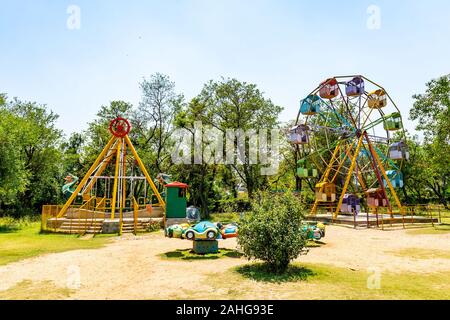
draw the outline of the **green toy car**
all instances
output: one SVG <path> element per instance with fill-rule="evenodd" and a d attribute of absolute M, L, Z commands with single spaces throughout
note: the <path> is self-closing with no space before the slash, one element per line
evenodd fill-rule
<path fill-rule="evenodd" d="M 197 224 L 192 227 L 185 230 L 183 237 L 184 237 L 189 240 L 214 240 L 219 236 L 221 235 L 220 230 L 217 226 L 217 225 L 208 221 L 204 221 Z"/>
<path fill-rule="evenodd" d="M 169 238 L 176 238 L 183 239 L 184 235 L 186 230 L 190 228 L 190 225 L 186 223 L 182 224 L 178 224 L 170 226 L 166 228 L 166 233 Z"/>
<path fill-rule="evenodd" d="M 306 234 L 308 240 L 313 240 L 317 241 L 325 237 L 325 226 L 323 223 L 319 222 L 304 222 L 303 225 L 303 230 Z"/>

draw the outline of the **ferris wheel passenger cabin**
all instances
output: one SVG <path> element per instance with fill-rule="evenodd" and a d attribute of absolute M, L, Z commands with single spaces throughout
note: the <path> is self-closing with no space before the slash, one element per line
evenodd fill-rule
<path fill-rule="evenodd" d="M 367 190 L 366 195 L 367 193 L 367 205 L 369 208 L 386 207 L 388 206 L 388 201 L 382 189 L 380 188 L 375 188 Z"/>
<path fill-rule="evenodd" d="M 301 178 L 314 178 L 318 177 L 318 170 L 309 165 L 305 159 L 302 159 L 297 162 L 298 167 L 297 170 L 297 176 Z"/>
<path fill-rule="evenodd" d="M 321 83 L 321 87 L 319 91 L 319 94 L 321 98 L 326 99 L 332 99 L 338 96 L 339 94 L 339 85 L 336 79 L 334 78 L 330 78 L 332 79 L 328 79 Z"/>
<path fill-rule="evenodd" d="M 387 96 L 385 91 L 381 89 L 379 89 L 370 93 L 368 97 L 368 107 L 374 109 L 380 109 L 386 106 L 387 106 Z"/>
<path fill-rule="evenodd" d="M 345 194 L 343 200 L 341 208 L 341 212 L 346 213 L 357 213 L 361 211 L 361 207 L 360 204 L 361 200 L 360 199 L 357 195 L 348 193 L 350 194 Z"/>
<path fill-rule="evenodd" d="M 410 155 L 408 146 L 404 141 L 400 141 L 392 144 L 389 147 L 389 158 L 393 160 L 409 160 Z"/>
<path fill-rule="evenodd" d="M 309 95 L 308 97 L 301 101 L 300 108 L 300 112 L 304 115 L 314 115 L 320 111 L 321 100 L 319 96 L 315 95 Z"/>
<path fill-rule="evenodd" d="M 402 121 L 400 113 L 396 112 L 397 113 L 393 113 L 385 117 L 384 122 L 384 129 L 388 131 L 395 131 L 399 130 L 403 128 Z"/>
<path fill-rule="evenodd" d="M 349 96 L 359 96 L 363 94 L 365 89 L 365 87 L 364 80 L 360 77 L 355 77 L 350 81 L 346 83 L 346 95 Z"/>
<path fill-rule="evenodd" d="M 324 182 L 316 184 L 316 200 L 319 202 L 335 202 L 336 200 L 336 184 L 327 182 Z"/>
<path fill-rule="evenodd" d="M 298 145 L 302 145 L 310 143 L 309 142 L 309 127 L 306 125 L 299 125 L 290 129 L 289 139 L 290 143 Z"/>
<path fill-rule="evenodd" d="M 404 185 L 403 175 L 401 172 L 394 170 L 389 170 L 385 172 L 387 173 L 386 174 L 389 179 L 390 182 L 394 188 L 402 188 Z M 383 177 L 384 186 L 387 187 L 387 183 Z"/>

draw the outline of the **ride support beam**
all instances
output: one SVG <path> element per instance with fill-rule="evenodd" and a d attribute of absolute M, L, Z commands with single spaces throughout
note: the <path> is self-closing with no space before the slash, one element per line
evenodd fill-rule
<path fill-rule="evenodd" d="M 156 196 L 160 205 L 164 210 L 165 211 L 166 206 L 165 202 L 162 198 L 156 186 L 152 180 L 143 163 L 136 151 L 131 141 L 128 136 L 127 134 L 124 139 L 126 143 L 129 147 L 139 166 L 151 188 L 153 192 Z"/>
<path fill-rule="evenodd" d="M 111 207 L 111 219 L 115 219 L 115 213 L 117 198 L 117 193 L 118 181 L 119 173 L 120 157 L 122 145 L 121 141 L 119 140 L 118 142 L 116 156 L 115 173 L 114 177 L 113 192 Z"/>
<path fill-rule="evenodd" d="M 385 180 L 388 186 L 395 201 L 397 206 L 402 214 L 403 214 L 403 208 L 401 203 L 393 186 L 389 179 L 379 158 L 377 153 L 375 153 L 374 156 L 375 160 L 378 165 Z M 392 208 L 391 210 L 391 217 L 393 217 Z"/>
<path fill-rule="evenodd" d="M 346 159 L 349 158 L 350 152 L 352 148 L 352 145 L 348 145 L 344 156 L 341 160 L 335 173 L 333 177 L 330 181 L 331 182 L 335 181 L 335 180 L 337 177 L 344 164 Z"/>
<path fill-rule="evenodd" d="M 374 171 L 376 174 L 378 182 L 387 202 L 391 217 L 393 217 L 392 210 L 392 206 L 387 196 L 386 188 L 385 187 L 381 177 L 380 171 L 382 168 L 384 172 L 383 167 L 379 160 L 376 150 L 374 149 L 370 140 L 367 134 L 367 132 L 364 132 L 365 138 L 369 147 L 370 154 L 372 155 L 372 164 Z"/>
<path fill-rule="evenodd" d="M 339 142 L 336 146 L 331 159 L 324 175 L 320 181 L 321 182 L 326 182 L 330 174 L 334 163 L 341 146 L 341 142 Z M 316 199 L 312 209 L 311 211 L 311 215 L 314 215 L 316 212 L 319 201 Z M 321 187 L 320 192 L 322 192 L 323 191 L 323 187 Z"/>
<path fill-rule="evenodd" d="M 337 218 L 341 208 L 345 194 L 346 192 L 355 168 L 357 161 L 358 156 L 363 142 L 364 137 L 362 134 L 359 138 L 355 153 L 352 159 L 351 165 L 348 171 L 348 173 L 339 200 L 336 210 L 333 216 L 333 220 Z"/>
<path fill-rule="evenodd" d="M 100 163 L 115 141 L 116 137 L 113 136 L 109 141 L 95 161 L 90 168 L 81 181 L 78 185 L 76 189 L 72 194 L 68 200 L 66 202 L 58 214 L 57 218 L 59 218 L 63 216 L 67 211 L 69 207 L 73 202 L 78 194 L 79 194 L 83 187 L 85 185 L 89 178 Z"/>
<path fill-rule="evenodd" d="M 86 193 L 90 192 L 97 180 L 102 174 L 108 165 L 114 152 L 114 148 L 110 149 L 103 160 L 103 162 L 98 170 L 94 174 L 94 175 L 88 183 L 85 189 L 84 193 Z"/>

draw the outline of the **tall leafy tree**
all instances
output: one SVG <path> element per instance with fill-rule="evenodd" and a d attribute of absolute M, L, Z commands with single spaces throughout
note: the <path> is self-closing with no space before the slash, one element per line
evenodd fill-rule
<path fill-rule="evenodd" d="M 152 168 L 158 172 L 168 171 L 171 165 L 170 157 L 170 153 L 173 142 L 171 138 L 173 132 L 175 116 L 181 109 L 184 103 L 184 97 L 175 92 L 175 85 L 167 75 L 158 73 L 151 75 L 149 79 L 145 79 L 139 84 L 142 91 L 142 100 L 138 108 L 133 121 L 138 138 L 137 145 L 142 151 L 144 160 L 152 166 Z"/>
<path fill-rule="evenodd" d="M 6 95 L 0 95 L 0 174 L 0 211 L 7 206 L 13 205 L 18 202 L 17 195 L 25 191 L 28 183 L 28 173 L 25 169 L 25 164 L 18 145 L 20 142 L 18 138 L 20 127 L 20 121 L 6 106 Z"/>
<path fill-rule="evenodd" d="M 278 116 L 282 109 L 281 107 L 277 106 L 269 99 L 265 98 L 263 94 L 255 85 L 233 79 L 222 79 L 219 81 L 211 81 L 206 84 L 201 92 L 196 98 L 198 105 L 205 109 L 204 115 L 202 121 L 221 131 L 225 136 L 228 129 L 239 130 L 243 132 L 248 132 L 253 129 L 255 134 L 260 130 L 269 130 L 275 128 Z M 267 184 L 267 177 L 261 175 L 261 164 L 254 164 L 250 162 L 249 145 L 249 139 L 245 139 L 244 153 L 241 158 L 242 164 L 238 162 L 229 165 L 246 186 L 250 198 L 254 191 L 262 187 Z M 238 139 L 235 139 L 235 150 L 238 150 Z"/>
<path fill-rule="evenodd" d="M 426 164 L 423 168 L 425 175 L 423 178 L 424 182 L 435 195 L 447 208 L 450 197 L 450 131 L 450 74 L 428 82 L 426 91 L 422 94 L 413 95 L 415 101 L 410 113 L 411 120 L 418 120 L 417 130 L 422 130 L 425 134 L 425 139 L 423 149 Z"/>
<path fill-rule="evenodd" d="M 2 106 L 2 119 L 0 125 L 1 135 L 6 137 L 7 144 L 4 148 L 8 151 L 2 154 L 7 155 L 9 159 L 3 162 L 4 167 L 13 168 L 17 177 L 2 178 L 2 185 L 8 185 L 12 180 L 19 183 L 9 191 L 9 202 L 21 208 L 20 212 L 36 210 L 43 204 L 47 202 L 54 202 L 58 201 L 59 182 L 61 175 L 61 154 L 59 148 L 62 136 L 61 131 L 56 128 L 57 115 L 42 105 L 32 102 L 24 102 L 17 99 L 13 99 Z"/>

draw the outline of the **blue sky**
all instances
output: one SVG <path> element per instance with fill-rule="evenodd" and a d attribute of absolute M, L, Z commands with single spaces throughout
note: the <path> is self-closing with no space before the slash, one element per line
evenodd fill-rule
<path fill-rule="evenodd" d="M 400 108 L 406 119 L 412 103 L 411 95 L 424 91 L 426 82 L 433 78 L 450 73 L 450 2 L 446 0 L 408 1 L 337 1 L 199 0 L 122 1 L 78 0 L 65 1 L 49 0 L 10 1 L 0 0 L 0 92 L 6 92 L 9 96 L 44 103 L 61 116 L 57 124 L 67 133 L 86 128 L 86 123 L 92 120 L 100 106 L 116 99 L 125 100 L 137 105 L 140 100 L 139 81 L 155 72 L 167 73 L 176 83 L 177 91 L 185 94 L 188 99 L 198 94 L 206 81 L 224 76 L 255 83 L 276 103 L 286 108 L 281 117 L 283 121 L 295 118 L 300 100 L 327 77 L 346 74 L 362 74 L 384 86 Z M 73 4 L 81 8 L 81 30 L 69 30 L 65 24 L 68 18 L 67 7 Z M 369 30 L 366 24 L 369 15 L 366 9 L 371 5 L 377 5 L 381 10 L 381 29 Z M 407 127 L 412 130 L 414 125 L 407 120 Z"/>

